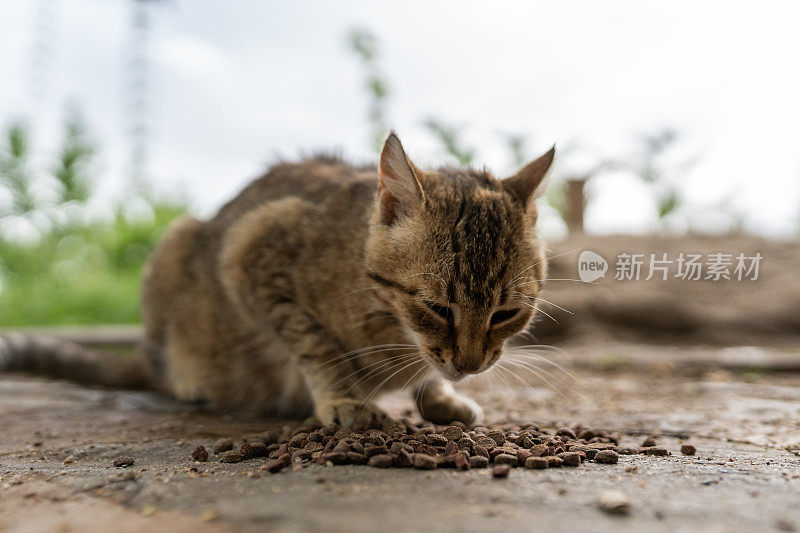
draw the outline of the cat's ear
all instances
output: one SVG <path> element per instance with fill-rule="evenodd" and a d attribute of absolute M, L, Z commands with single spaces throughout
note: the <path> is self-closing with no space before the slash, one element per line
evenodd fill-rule
<path fill-rule="evenodd" d="M 531 198 L 541 183 L 545 176 L 553 161 L 555 153 L 555 145 L 550 150 L 535 160 L 529 163 L 512 176 L 502 180 L 503 188 L 527 206 Z"/>
<path fill-rule="evenodd" d="M 398 217 L 409 213 L 424 203 L 424 193 L 417 176 L 418 169 L 413 165 L 406 155 L 399 139 L 395 133 L 391 132 L 384 144 L 380 159 L 379 170 L 380 174 L 378 192 L 378 199 L 382 223 L 389 225 L 395 222 Z"/>

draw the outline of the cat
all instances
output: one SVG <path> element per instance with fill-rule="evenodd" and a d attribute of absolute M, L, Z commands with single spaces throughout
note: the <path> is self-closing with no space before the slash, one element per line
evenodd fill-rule
<path fill-rule="evenodd" d="M 386 415 L 374 402 L 377 393 L 409 386 L 421 416 L 435 423 L 476 423 L 483 417 L 480 405 L 454 390 L 450 383 L 490 368 L 501 356 L 506 340 L 526 329 L 535 311 L 533 306 L 546 274 L 546 263 L 536 231 L 537 211 L 533 199 L 553 160 L 554 148 L 502 181 L 485 171 L 447 167 L 424 172 L 410 161 L 394 131 L 385 140 L 377 172 L 328 157 L 309 158 L 297 163 L 279 163 L 250 184 L 207 222 L 186 215 L 172 224 L 152 255 L 143 275 L 142 306 L 146 368 L 109 369 L 112 358 L 71 345 L 22 336 L 6 336 L 0 343 L 0 368 L 37 370 L 92 381 L 158 386 L 181 400 L 205 402 L 219 409 L 299 417 L 313 414 L 321 422 L 348 426 L 378 424 Z"/>

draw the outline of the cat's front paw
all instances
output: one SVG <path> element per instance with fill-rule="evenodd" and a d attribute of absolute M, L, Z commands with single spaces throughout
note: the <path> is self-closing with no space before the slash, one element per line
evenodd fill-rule
<path fill-rule="evenodd" d="M 372 403 L 350 398 L 341 398 L 330 400 L 321 405 L 317 405 L 316 410 L 316 417 L 324 424 L 330 424 L 335 423 L 347 427 L 381 428 L 387 416 L 385 412 L 376 405 Z"/>
<path fill-rule="evenodd" d="M 420 413 L 425 419 L 436 424 L 442 425 L 457 421 L 470 425 L 479 424 L 483 419 L 483 410 L 475 401 L 463 395 L 456 393 L 431 397 L 423 395 L 417 406 Z"/>

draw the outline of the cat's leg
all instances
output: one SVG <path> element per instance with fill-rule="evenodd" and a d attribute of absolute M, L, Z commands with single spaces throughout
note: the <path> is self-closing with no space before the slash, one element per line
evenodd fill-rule
<path fill-rule="evenodd" d="M 441 378 L 437 377 L 420 383 L 414 391 L 417 407 L 423 418 L 437 424 L 445 424 L 455 421 L 459 421 L 469 425 L 482 422 L 483 417 L 483 410 L 475 401 L 455 391 L 451 383 Z"/>
<path fill-rule="evenodd" d="M 242 319 L 253 323 L 254 328 L 269 331 L 277 336 L 277 340 L 295 360 L 312 397 L 315 414 L 324 424 L 336 422 L 342 425 L 371 425 L 385 419 L 385 414 L 374 403 L 366 403 L 356 388 L 357 370 L 350 359 L 338 357 L 346 352 L 331 334 L 297 301 L 294 282 L 296 256 L 306 245 L 297 229 L 313 207 L 297 198 L 287 198 L 267 204 L 243 217 L 226 235 L 226 243 L 221 253 L 220 270 L 221 280 L 235 308 L 239 310 Z"/>

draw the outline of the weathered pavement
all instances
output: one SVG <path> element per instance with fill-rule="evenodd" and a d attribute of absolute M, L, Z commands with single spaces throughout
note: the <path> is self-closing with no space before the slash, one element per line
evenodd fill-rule
<path fill-rule="evenodd" d="M 3 376 L 0 385 L 0 531 L 255 531 L 415 531 L 530 530 L 615 531 L 763 531 L 800 529 L 800 458 L 791 451 L 800 449 L 800 376 L 716 371 L 682 373 L 666 364 L 647 371 L 577 369 L 576 379 L 558 387 L 565 395 L 520 384 L 511 391 L 498 380 L 479 380 L 466 386 L 487 408 L 489 421 L 509 418 L 551 426 L 575 423 L 624 432 L 623 445 L 636 445 L 649 433 L 673 453 L 668 457 L 621 456 L 619 465 L 584 464 L 581 468 L 534 471 L 515 469 L 507 480 L 493 480 L 486 469 L 461 472 L 312 466 L 274 475 L 258 471 L 263 459 L 232 465 L 192 462 L 190 450 L 224 436 L 236 439 L 282 422 L 244 420 L 193 411 L 147 394 L 95 390 L 19 376 Z M 596 505 L 597 494 L 606 489 L 619 489 L 630 498 L 633 507 L 628 517 L 606 516 Z M 126 470 L 112 467 L 113 458 L 122 455 L 134 456 L 136 464 Z M 410 405 L 404 397 L 389 397 L 385 404 L 398 413 Z M 699 449 L 695 458 L 680 455 L 680 442 L 691 442 Z M 62 462 L 71 454 L 75 462 Z"/>

